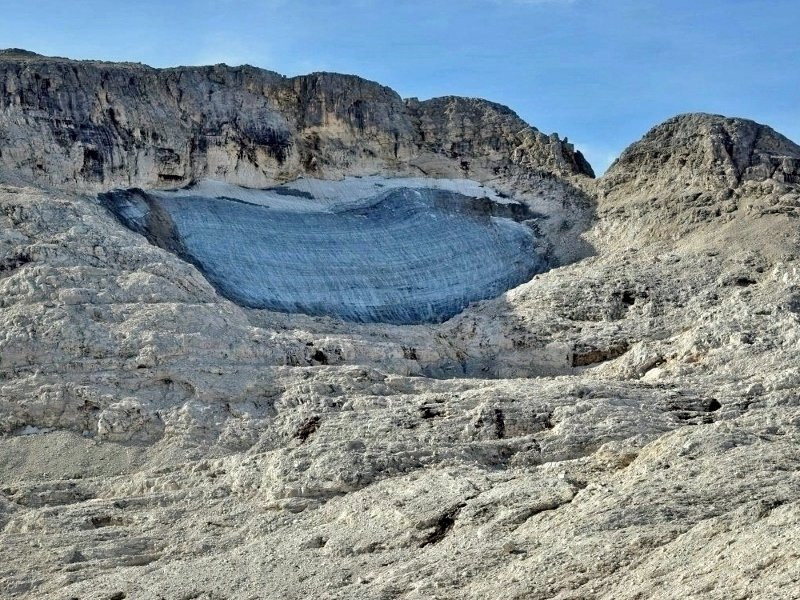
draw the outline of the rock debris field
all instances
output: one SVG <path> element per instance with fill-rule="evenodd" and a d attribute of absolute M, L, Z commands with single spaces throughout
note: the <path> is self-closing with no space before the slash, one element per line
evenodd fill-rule
<path fill-rule="evenodd" d="M 19 50 L 0 51 L 0 597 L 23 599 L 485 599 L 788 599 L 800 597 L 800 147 L 766 125 L 721 115 L 683 114 L 656 126 L 632 144 L 600 179 L 567 139 L 541 132 L 501 105 L 470 98 L 402 99 L 392 89 L 352 76 L 322 73 L 290 78 L 251 67 L 185 67 L 173 69 L 45 57 Z"/>

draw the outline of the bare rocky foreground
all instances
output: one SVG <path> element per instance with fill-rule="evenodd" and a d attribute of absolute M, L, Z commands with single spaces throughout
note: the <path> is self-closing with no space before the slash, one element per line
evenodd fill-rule
<path fill-rule="evenodd" d="M 800 598 L 800 270 L 800 147 L 763 125 L 711 115 L 684 115 L 663 123 L 630 147 L 599 181 L 566 142 L 525 125 L 510 110 L 479 100 L 402 101 L 390 90 L 353 77 L 323 74 L 292 79 L 251 68 L 208 67 L 159 71 L 136 65 L 75 62 L 15 52 L 0 53 L 0 416 L 0 597 L 101 599 L 340 598 L 661 598 Z M 245 308 L 220 296 L 195 266 L 123 226 L 95 197 L 115 187 L 167 188 L 209 178 L 252 187 L 282 186 L 300 176 L 322 180 L 351 176 L 470 179 L 524 204 L 536 219 L 554 268 L 494 298 L 477 303 L 442 324 L 392 325 Z"/>

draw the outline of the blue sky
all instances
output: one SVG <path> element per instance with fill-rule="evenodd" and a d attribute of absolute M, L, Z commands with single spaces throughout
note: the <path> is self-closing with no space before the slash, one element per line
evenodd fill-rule
<path fill-rule="evenodd" d="M 321 70 L 354 73 L 393 87 L 402 95 L 424 98 L 449 94 L 484 97 L 508 105 L 538 129 L 570 137 L 601 173 L 615 156 L 654 124 L 680 112 L 701 111 L 753 118 L 800 142 L 800 0 L 144 0 L 120 2 L 92 0 L 0 0 L 0 47 L 20 47 L 50 55 L 143 62 L 155 66 L 216 63 L 251 64 L 291 75 Z"/>

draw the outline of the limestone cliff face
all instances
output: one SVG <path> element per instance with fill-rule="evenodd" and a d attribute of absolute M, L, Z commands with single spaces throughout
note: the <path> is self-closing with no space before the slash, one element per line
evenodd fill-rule
<path fill-rule="evenodd" d="M 421 138 L 421 149 L 432 154 L 444 154 L 454 160 L 458 160 L 460 168 L 466 173 L 477 170 L 490 171 L 494 176 L 515 174 L 521 171 L 547 171 L 563 174 L 581 174 L 594 177 L 592 169 L 581 153 L 556 134 L 547 135 L 529 126 L 511 110 L 504 106 L 479 99 L 449 96 L 421 102 L 411 98 L 406 103 L 417 125 Z"/>
<path fill-rule="evenodd" d="M 606 222 L 613 236 L 623 234 L 642 243 L 655 238 L 675 238 L 710 227 L 716 230 L 738 218 L 744 226 L 753 226 L 755 217 L 778 213 L 800 217 L 800 146 L 768 127 L 750 120 L 706 114 L 688 114 L 675 117 L 653 128 L 639 141 L 627 148 L 598 183 L 598 211 L 614 216 Z"/>
<path fill-rule="evenodd" d="M 639 188 L 667 187 L 671 189 L 685 187 L 711 191 L 736 188 L 747 182 L 761 182 L 770 180 L 780 184 L 800 184 L 800 146 L 768 127 L 750 120 L 698 113 L 676 116 L 653 128 L 639 141 L 627 148 L 603 178 L 604 188 L 609 189 L 624 183 L 634 184 Z"/>
<path fill-rule="evenodd" d="M 139 64 L 120 64 L 51 58 L 20 51 L 0 51 L 0 172 L 6 179 L 70 189 L 101 189 L 116 186 L 170 187 L 208 176 L 252 187 L 305 174 L 324 177 L 380 172 L 462 176 L 478 179 L 543 171 L 566 175 L 593 175 L 588 164 L 567 142 L 538 132 L 505 107 L 480 100 L 446 98 L 424 102 L 404 101 L 391 89 L 354 76 L 320 73 L 291 78 L 250 66 L 230 67 L 223 65 L 158 70 Z"/>

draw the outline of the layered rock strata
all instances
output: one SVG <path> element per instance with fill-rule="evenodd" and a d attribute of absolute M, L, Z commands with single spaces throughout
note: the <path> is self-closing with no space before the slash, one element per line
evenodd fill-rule
<path fill-rule="evenodd" d="M 565 140 L 535 130 L 504 106 L 476 99 L 446 98 L 423 102 L 403 100 L 391 89 L 354 76 L 321 73 L 291 78 L 257 68 L 224 66 L 153 69 L 143 65 L 70 61 L 11 51 L 0 54 L 0 148 L 0 170 L 7 180 L 26 181 L 68 189 L 106 190 L 112 187 L 171 187 L 206 177 L 256 187 L 306 174 L 323 177 L 383 172 L 456 177 L 513 176 L 536 170 L 566 174 L 592 174 L 588 163 Z"/>

